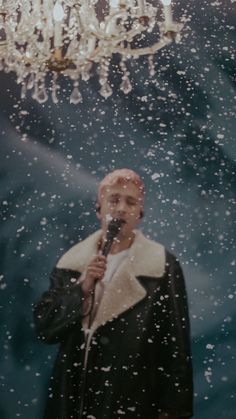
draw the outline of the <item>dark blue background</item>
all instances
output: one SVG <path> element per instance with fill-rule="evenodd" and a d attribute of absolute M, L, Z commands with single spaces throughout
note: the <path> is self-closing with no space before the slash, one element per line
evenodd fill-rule
<path fill-rule="evenodd" d="M 97 79 L 82 84 L 83 104 L 75 106 L 68 103 L 71 85 L 62 79 L 64 90 L 58 105 L 53 105 L 50 100 L 42 106 L 29 99 L 20 102 L 20 91 L 13 74 L 0 74 L 1 91 L 0 102 L 1 145 L 0 162 L 1 177 L 0 308 L 1 323 L 0 396 L 0 419 L 41 419 L 48 379 L 56 349 L 37 342 L 32 321 L 32 304 L 48 286 L 48 275 L 59 256 L 74 243 L 98 228 L 94 207 L 97 182 L 108 172 L 116 168 L 129 167 L 139 172 L 146 185 L 145 217 L 141 227 L 146 235 L 165 244 L 167 248 L 179 256 L 185 273 L 189 297 L 193 350 L 195 387 L 195 418 L 200 419 L 233 419 L 236 413 L 235 400 L 236 395 L 235 366 L 235 295 L 236 291 L 235 268 L 236 261 L 235 248 L 236 145 L 235 136 L 236 129 L 235 108 L 236 93 L 235 84 L 235 43 L 236 3 L 226 0 L 212 2 L 191 0 L 178 2 L 177 9 L 178 16 L 184 11 L 191 15 L 191 20 L 185 30 L 181 44 L 168 47 L 155 57 L 156 76 L 149 78 L 145 57 L 135 61 L 129 68 L 134 89 L 128 96 L 118 92 L 105 101 L 99 96 Z M 116 88 L 120 82 L 119 75 L 111 75 L 111 81 Z M 116 56 L 113 62 L 114 71 L 118 61 Z"/>

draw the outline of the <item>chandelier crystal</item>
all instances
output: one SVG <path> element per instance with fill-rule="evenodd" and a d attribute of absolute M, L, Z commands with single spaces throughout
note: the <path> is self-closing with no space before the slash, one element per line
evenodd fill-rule
<path fill-rule="evenodd" d="M 119 70 L 122 74 L 120 89 L 127 95 L 132 89 L 126 61 L 135 58 L 146 55 L 149 63 L 150 74 L 154 75 L 153 55 L 173 41 L 179 42 L 180 38 L 180 32 L 184 24 L 183 20 L 178 23 L 173 20 L 171 5 L 171 0 L 32 0 L 0 0 L 0 70 L 7 72 L 14 71 L 17 76 L 17 83 L 22 84 L 21 99 L 25 98 L 28 90 L 33 90 L 32 97 L 40 103 L 46 102 L 48 98 L 48 91 L 51 91 L 53 103 L 57 103 L 60 86 L 58 82 L 59 74 L 67 77 L 73 81 L 73 87 L 70 97 L 70 102 L 74 104 L 82 102 L 82 96 L 79 90 L 79 84 L 81 80 L 88 81 L 93 74 L 96 66 L 100 87 L 100 93 L 105 99 L 112 94 L 112 87 L 109 82 L 109 75 L 110 65 L 113 54 L 120 54 Z M 52 83 L 50 88 L 46 88 L 48 76 L 52 75 Z"/>

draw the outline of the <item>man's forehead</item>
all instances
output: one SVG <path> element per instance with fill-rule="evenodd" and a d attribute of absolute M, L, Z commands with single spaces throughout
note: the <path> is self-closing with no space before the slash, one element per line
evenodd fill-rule
<path fill-rule="evenodd" d="M 137 197 L 142 194 L 141 193 L 140 190 L 137 186 L 130 182 L 124 182 L 117 184 L 113 185 L 109 185 L 105 186 L 103 191 L 102 196 L 120 195 L 125 196 L 133 196 Z"/>

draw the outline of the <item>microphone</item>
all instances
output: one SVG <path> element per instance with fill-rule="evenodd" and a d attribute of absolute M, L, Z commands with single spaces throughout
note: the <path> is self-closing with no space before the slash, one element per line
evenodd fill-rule
<path fill-rule="evenodd" d="M 121 219 L 113 218 L 108 225 L 105 243 L 102 250 L 102 255 L 106 257 L 107 257 L 108 254 L 112 245 L 113 241 L 118 234 L 120 230 L 121 226 L 125 221 Z M 92 323 L 93 317 L 93 312 L 95 301 L 95 290 L 98 279 L 95 279 L 93 291 L 92 296 L 92 301 L 90 310 L 88 314 L 89 316 L 89 321 L 88 328 L 90 328 Z"/>
<path fill-rule="evenodd" d="M 116 218 L 112 219 L 108 225 L 106 240 L 102 250 L 102 255 L 107 256 L 109 252 L 112 245 L 113 241 L 118 234 L 121 228 L 121 225 L 126 222 L 125 221 L 121 219 Z"/>

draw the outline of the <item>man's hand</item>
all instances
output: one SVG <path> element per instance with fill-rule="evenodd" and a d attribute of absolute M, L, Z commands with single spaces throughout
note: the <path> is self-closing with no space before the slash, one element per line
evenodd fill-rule
<path fill-rule="evenodd" d="M 81 283 L 81 287 L 83 292 L 84 292 L 85 297 L 86 297 L 93 292 L 96 280 L 101 280 L 104 276 L 106 268 L 106 260 L 105 256 L 101 255 L 97 255 L 90 263 L 87 268 L 85 274 L 84 278 Z"/>

